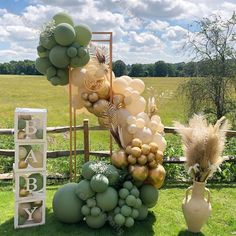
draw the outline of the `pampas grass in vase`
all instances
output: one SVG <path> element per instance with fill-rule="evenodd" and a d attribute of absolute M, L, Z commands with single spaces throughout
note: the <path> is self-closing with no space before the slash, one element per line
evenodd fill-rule
<path fill-rule="evenodd" d="M 225 117 L 223 117 L 217 121 L 215 125 L 209 124 L 203 115 L 194 115 L 192 119 L 191 118 L 187 127 L 175 121 L 175 124 L 176 131 L 181 135 L 184 150 L 184 154 L 186 158 L 186 164 L 188 172 L 193 179 L 193 185 L 189 187 L 186 191 L 185 197 L 182 204 L 182 209 L 189 231 L 194 232 L 200 232 L 201 228 L 207 221 L 211 214 L 212 209 L 211 208 L 210 191 L 205 186 L 207 179 L 211 177 L 223 161 L 222 153 L 224 148 L 226 135 L 225 130 L 229 128 L 229 124 Z M 207 200 L 205 197 L 205 193 L 207 193 Z M 192 192 L 191 197 L 189 194 L 191 190 Z"/>
<path fill-rule="evenodd" d="M 181 135 L 183 146 L 184 154 L 186 158 L 186 165 L 188 172 L 195 181 L 200 182 L 206 182 L 208 178 L 212 176 L 214 172 L 216 172 L 220 165 L 224 160 L 222 154 L 224 147 L 226 138 L 226 134 L 225 130 L 229 129 L 230 126 L 227 119 L 223 117 L 217 121 L 215 125 L 209 124 L 203 115 L 194 115 L 189 122 L 189 126 L 185 126 L 177 122 L 174 123 L 176 131 Z"/>

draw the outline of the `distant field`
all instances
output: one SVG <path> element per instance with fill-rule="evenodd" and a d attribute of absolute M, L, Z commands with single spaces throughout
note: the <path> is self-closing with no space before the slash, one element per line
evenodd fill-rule
<path fill-rule="evenodd" d="M 69 120 L 68 105 L 68 95 L 64 87 L 54 87 L 42 76 L 31 76 L 9 75 L 0 75 L 0 127 L 13 127 L 13 115 L 16 107 L 46 108 L 48 111 L 48 126 L 68 125 Z M 172 120 L 185 120 L 185 108 L 182 100 L 178 98 L 176 91 L 179 84 L 183 82 L 186 78 L 147 78 L 149 77 L 143 79 L 146 85 L 146 89 L 143 96 L 148 97 L 147 88 L 152 86 L 157 94 L 158 95 L 164 93 L 158 105 L 160 115 L 164 124 L 167 125 L 172 125 Z M 82 114 L 78 116 L 78 124 L 85 118 L 89 118 L 92 124 L 97 123 L 96 118 L 92 115 Z"/>

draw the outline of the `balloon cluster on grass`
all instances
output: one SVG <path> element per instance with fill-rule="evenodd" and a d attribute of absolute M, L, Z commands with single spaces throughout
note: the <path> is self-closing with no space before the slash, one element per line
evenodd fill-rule
<path fill-rule="evenodd" d="M 40 36 L 39 46 L 37 48 L 39 58 L 36 59 L 36 69 L 41 73 L 47 76 L 47 78 L 51 83 L 53 85 L 66 85 L 69 81 L 68 68 L 71 67 L 73 68 L 85 66 L 90 60 L 90 56 L 87 47 L 91 39 L 92 35 L 91 31 L 88 26 L 84 25 L 74 25 L 72 18 L 68 14 L 64 13 L 57 13 L 53 18 L 45 27 Z"/>
<path fill-rule="evenodd" d="M 154 207 L 158 200 L 158 191 L 153 185 L 142 183 L 137 183 L 132 179 L 124 181 L 124 176 L 127 176 L 127 172 L 123 172 L 112 165 L 101 161 L 91 161 L 86 163 L 82 167 L 82 174 L 83 178 L 77 183 L 69 183 L 59 189 L 54 196 L 53 203 L 53 210 L 56 217 L 61 221 L 67 223 L 75 223 L 83 220 L 90 228 L 100 228 L 104 226 L 106 222 L 112 225 L 116 225 L 119 227 L 132 227 L 136 221 L 143 220 L 148 216 L 148 208 Z"/>

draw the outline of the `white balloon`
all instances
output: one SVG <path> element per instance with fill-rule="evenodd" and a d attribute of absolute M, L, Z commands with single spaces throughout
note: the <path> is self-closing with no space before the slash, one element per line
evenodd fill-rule
<path fill-rule="evenodd" d="M 164 126 L 161 122 L 159 125 L 158 123 L 157 131 L 160 133 L 164 132 Z"/>
<path fill-rule="evenodd" d="M 150 119 L 148 115 L 146 114 L 148 113 L 142 112 L 140 113 L 138 113 L 136 117 L 139 118 L 141 118 L 145 120 L 146 126 L 150 121 Z"/>
<path fill-rule="evenodd" d="M 139 79 L 134 79 L 130 82 L 129 86 L 130 84 L 130 88 L 131 87 L 135 90 L 139 92 L 140 95 L 144 90 L 145 89 L 145 85 L 143 81 Z"/>
<path fill-rule="evenodd" d="M 136 120 L 135 116 L 128 116 L 126 120 L 127 124 L 131 125 L 132 124 L 136 124 Z"/>
<path fill-rule="evenodd" d="M 128 86 L 128 82 L 124 79 L 120 78 L 116 78 L 113 82 L 113 87 L 112 85 L 113 91 L 116 94 L 120 94 L 124 95 L 124 92 L 125 90 Z"/>
<path fill-rule="evenodd" d="M 136 115 L 141 112 L 144 112 L 146 105 L 146 100 L 142 97 L 141 97 L 137 100 L 132 102 L 131 104 L 127 105 L 126 104 L 126 108 L 132 115 Z"/>
<path fill-rule="evenodd" d="M 167 145 L 167 143 L 165 139 L 161 134 L 158 133 L 154 135 L 152 141 L 156 143 L 158 147 L 159 150 L 163 152 L 164 152 L 165 149 Z"/>
<path fill-rule="evenodd" d="M 139 118 L 136 120 L 136 124 L 137 128 L 141 129 L 144 128 L 145 124 L 145 120 L 141 118 Z"/>
<path fill-rule="evenodd" d="M 152 141 L 153 136 L 151 130 L 148 128 L 144 127 L 143 129 L 139 129 L 135 134 L 134 136 L 135 138 L 139 138 L 143 143 L 148 144 Z"/>
<path fill-rule="evenodd" d="M 156 115 L 154 115 L 151 117 L 151 121 L 156 121 L 158 125 L 161 121 L 161 120 L 160 116 Z"/>
<path fill-rule="evenodd" d="M 135 134 L 137 131 L 137 126 L 134 124 L 132 124 L 128 126 L 128 132 L 131 134 Z"/>

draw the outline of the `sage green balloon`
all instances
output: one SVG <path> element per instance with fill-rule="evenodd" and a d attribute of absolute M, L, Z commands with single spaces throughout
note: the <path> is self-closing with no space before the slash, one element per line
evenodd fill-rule
<path fill-rule="evenodd" d="M 87 52 L 85 48 L 84 47 L 80 47 L 78 50 L 78 53 L 79 57 L 84 57 L 85 56 Z"/>
<path fill-rule="evenodd" d="M 60 24 L 61 23 L 65 23 L 69 24 L 73 26 L 74 24 L 72 18 L 68 14 L 64 12 L 60 12 L 53 16 L 53 20 L 54 20 L 56 25 Z"/>
<path fill-rule="evenodd" d="M 59 46 L 60 45 L 53 47 L 50 52 L 49 57 L 50 60 L 53 65 L 59 68 L 64 68 L 68 67 L 69 63 L 70 63 L 70 59 L 67 55 L 67 47 Z"/>
<path fill-rule="evenodd" d="M 36 69 L 42 74 L 46 74 L 47 69 L 52 65 L 49 59 L 47 58 L 37 58 L 35 64 Z"/>
<path fill-rule="evenodd" d="M 46 52 L 47 49 L 45 48 L 41 45 L 40 44 L 37 48 L 37 52 L 40 53 Z"/>
<path fill-rule="evenodd" d="M 154 207 L 156 204 L 157 203 L 159 194 L 158 189 L 157 189 L 153 186 L 149 184 L 145 184 L 147 185 L 143 185 L 140 190 L 140 199 L 141 199 L 143 204 L 147 206 L 149 208 Z"/>
<path fill-rule="evenodd" d="M 40 35 L 40 44 L 45 48 L 50 50 L 51 49 L 57 44 L 53 36 L 54 35 L 49 36 L 49 37 L 46 35 L 42 33 Z"/>
<path fill-rule="evenodd" d="M 89 61 L 90 60 L 90 56 L 88 52 L 84 57 L 81 58 L 77 56 L 71 59 L 70 66 L 74 68 L 78 67 L 82 67 L 86 65 Z"/>
<path fill-rule="evenodd" d="M 48 80 L 52 83 L 51 84 L 55 86 L 60 85 L 60 78 L 56 76 L 52 77 Z"/>
<path fill-rule="evenodd" d="M 87 46 L 89 43 L 92 37 L 92 32 L 90 28 L 86 25 L 80 24 L 82 25 L 78 25 L 74 27 L 76 34 L 76 36 L 75 41 L 79 43 L 82 46 Z"/>
<path fill-rule="evenodd" d="M 57 70 L 57 76 L 59 77 L 60 81 L 59 85 L 65 85 L 69 83 L 69 80 L 68 69 L 61 69 Z"/>
<path fill-rule="evenodd" d="M 90 183 L 88 180 L 84 179 L 85 180 L 81 180 L 77 185 L 75 192 L 78 198 L 80 198 L 82 200 L 87 200 L 87 199 L 92 197 L 96 194 L 95 193 L 92 189 L 91 190 Z"/>
<path fill-rule="evenodd" d="M 22 130 L 23 129 L 26 127 L 26 121 L 23 119 L 19 119 L 18 122 L 18 129 Z"/>
<path fill-rule="evenodd" d="M 141 205 L 141 207 L 137 209 L 138 211 L 138 217 L 135 219 L 142 221 L 140 220 L 144 220 L 148 215 L 148 210 L 147 206 L 143 205 Z"/>
<path fill-rule="evenodd" d="M 76 56 L 77 54 L 77 48 L 72 46 L 68 48 L 67 51 L 67 55 L 72 58 Z"/>
<path fill-rule="evenodd" d="M 75 191 L 77 187 L 77 183 L 69 183 L 58 189 L 54 196 L 52 205 L 54 214 L 57 219 L 65 223 L 76 223 L 82 220 L 83 216 L 81 212 L 81 209 L 84 203 L 81 199 L 79 199 L 75 193 Z"/>
<path fill-rule="evenodd" d="M 105 213 L 103 213 L 97 216 L 94 216 L 90 215 L 86 216 L 86 221 L 87 225 L 91 228 L 97 229 L 103 227 L 106 222 L 106 218 L 107 218 Z"/>
<path fill-rule="evenodd" d="M 55 76 L 57 72 L 55 67 L 52 66 L 48 68 L 46 72 L 46 74 L 49 78 Z"/>
<path fill-rule="evenodd" d="M 76 35 L 74 28 L 69 24 L 65 23 L 60 23 L 62 24 L 57 25 L 54 31 L 54 37 L 57 43 L 63 46 L 67 46 L 73 43 Z"/>

